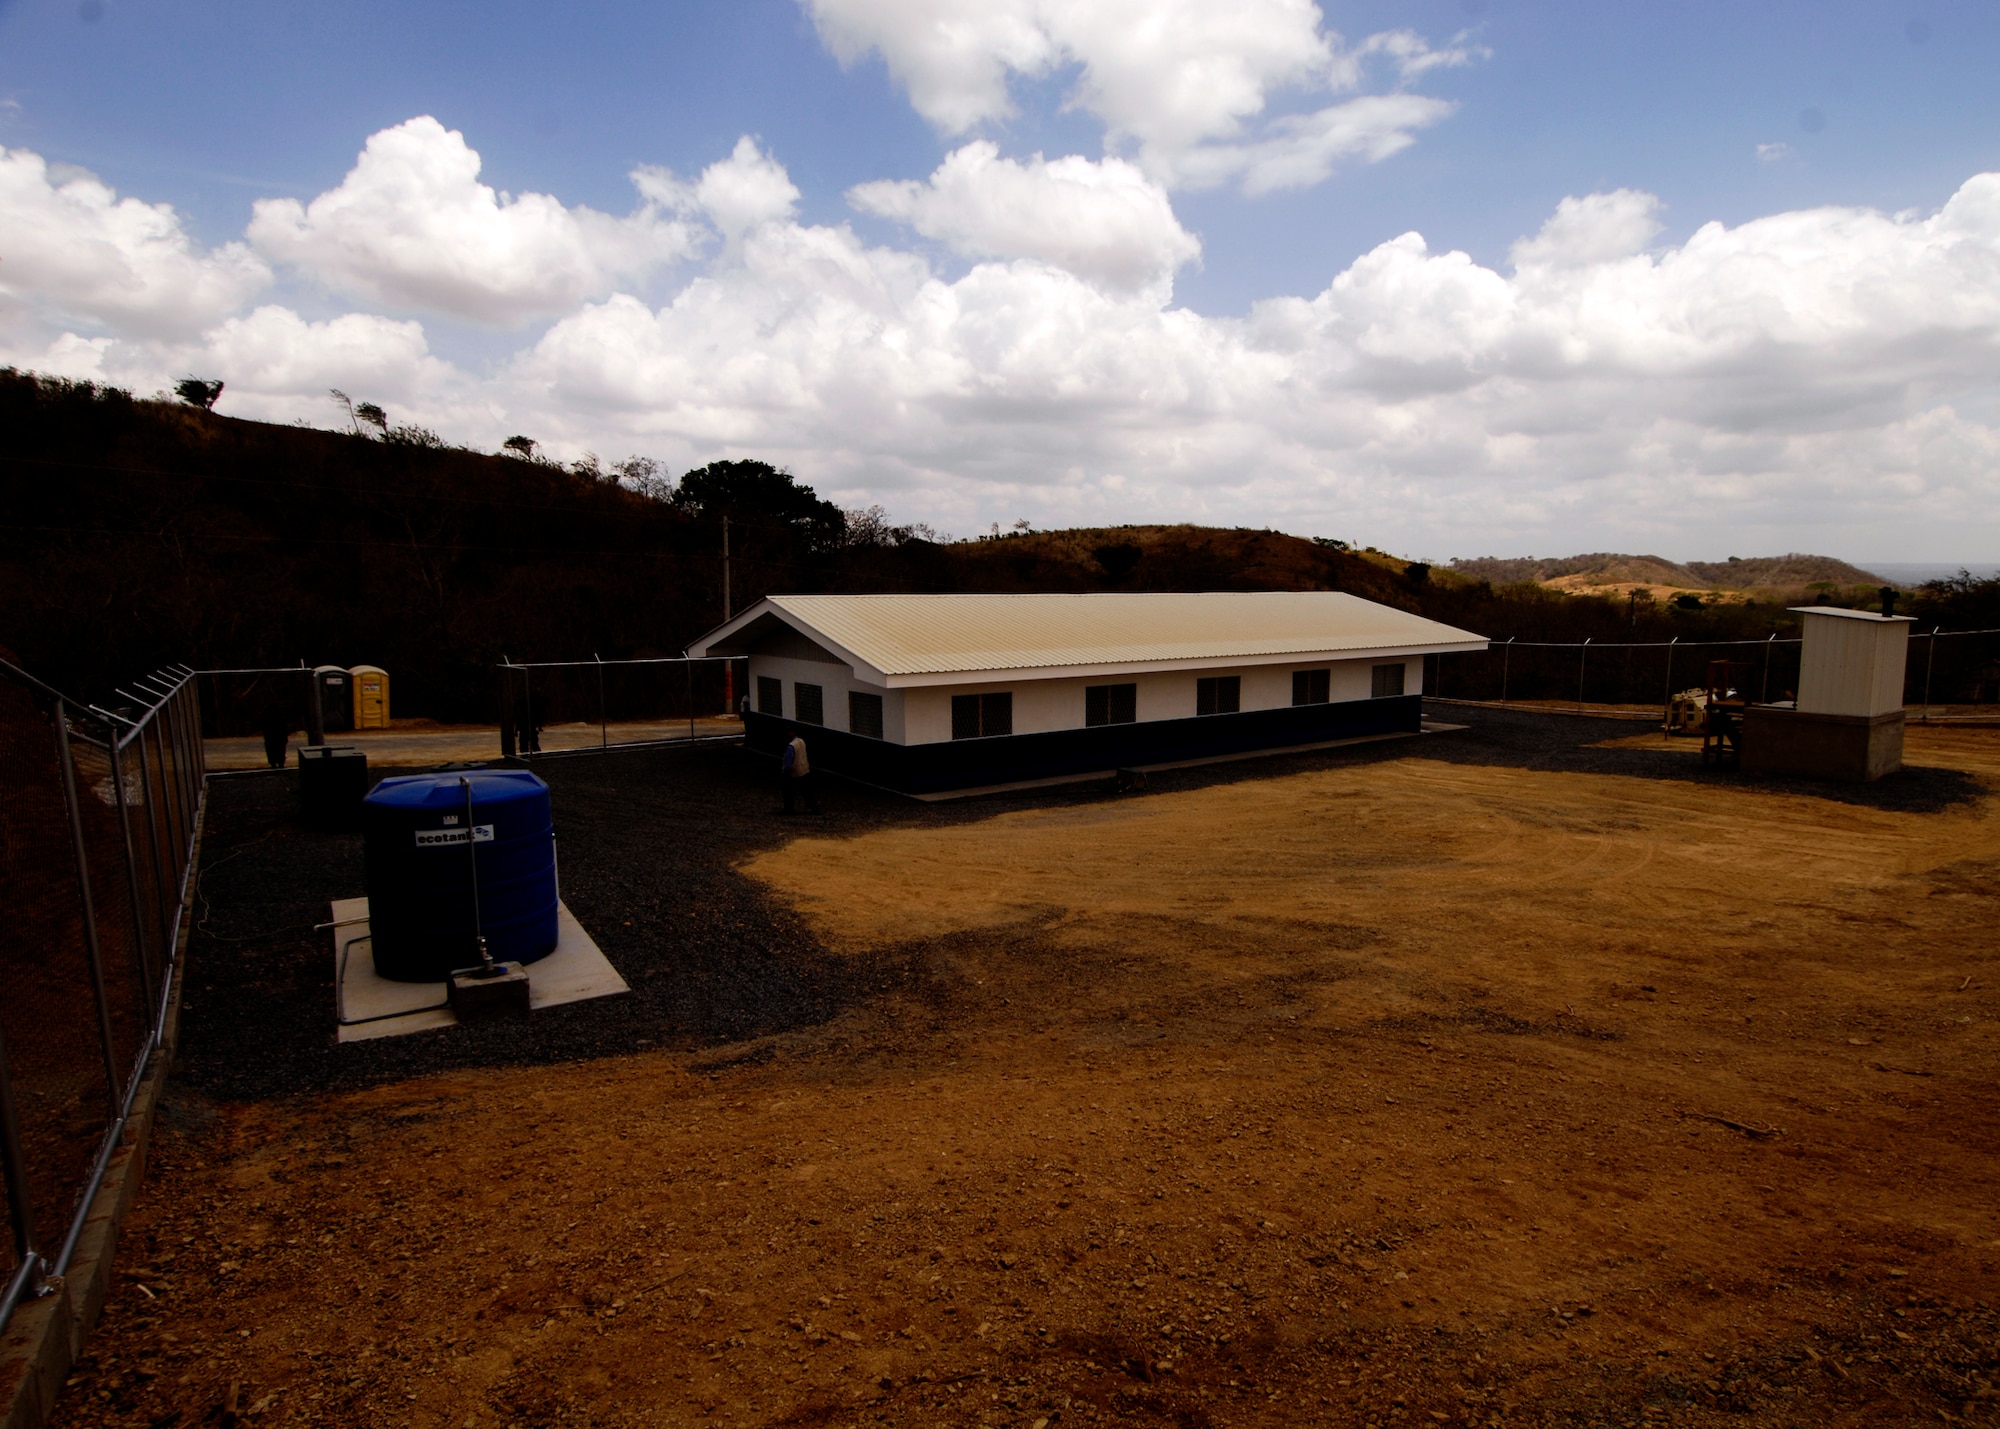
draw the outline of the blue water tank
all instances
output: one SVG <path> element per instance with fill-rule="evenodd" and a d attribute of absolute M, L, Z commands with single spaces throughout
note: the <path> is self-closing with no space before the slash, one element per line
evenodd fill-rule
<path fill-rule="evenodd" d="M 379 976 L 399 981 L 439 982 L 455 970 L 479 964 L 474 914 L 476 880 L 478 922 L 492 960 L 531 963 L 553 952 L 558 938 L 558 892 L 549 788 L 536 774 L 515 770 L 479 770 L 458 774 L 430 774 L 382 779 L 362 804 L 373 963 Z"/>

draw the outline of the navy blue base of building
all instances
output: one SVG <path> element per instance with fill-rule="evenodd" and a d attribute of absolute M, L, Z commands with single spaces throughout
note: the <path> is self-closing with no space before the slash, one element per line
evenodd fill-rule
<path fill-rule="evenodd" d="M 804 736 L 812 766 L 906 794 L 926 794 L 1061 777 L 1122 768 L 1189 761 L 1377 735 L 1420 732 L 1422 696 L 1410 695 L 1162 721 L 1154 721 L 999 737 L 903 745 L 754 712 L 745 716 L 746 742 L 754 750 L 775 756 L 794 735 Z"/>

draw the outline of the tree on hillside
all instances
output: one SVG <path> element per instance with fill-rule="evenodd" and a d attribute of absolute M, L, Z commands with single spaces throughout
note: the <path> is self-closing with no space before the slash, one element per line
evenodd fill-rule
<path fill-rule="evenodd" d="M 650 500 L 671 503 L 674 491 L 674 481 L 663 470 L 659 462 L 649 457 L 635 455 L 610 466 L 611 478 L 620 485 Z"/>
<path fill-rule="evenodd" d="M 1100 545 L 1092 551 L 1093 558 L 1113 582 L 1121 582 L 1127 578 L 1141 561 L 1144 553 L 1140 546 L 1127 542 Z"/>
<path fill-rule="evenodd" d="M 778 528 L 804 540 L 810 551 L 836 551 L 846 541 L 847 517 L 837 505 L 824 499 L 785 470 L 757 460 L 719 461 L 685 473 L 674 493 L 671 504 L 695 517 L 729 517 L 732 522 L 751 527 Z"/>
<path fill-rule="evenodd" d="M 367 402 L 356 404 L 353 409 L 354 415 L 359 421 L 374 426 L 386 436 L 389 429 L 389 423 L 385 410 L 379 405 Z"/>
<path fill-rule="evenodd" d="M 219 379 L 207 380 L 189 376 L 175 385 L 174 391 L 183 402 L 205 411 L 212 410 L 224 389 L 225 383 Z"/>
<path fill-rule="evenodd" d="M 925 523 L 895 524 L 881 504 L 846 511 L 846 543 L 849 548 L 879 547 L 894 549 L 915 540 L 936 542 L 938 538 L 935 530 Z"/>
<path fill-rule="evenodd" d="M 502 443 L 502 449 L 515 454 L 525 459 L 532 459 L 539 443 L 524 435 L 518 434 L 511 436 Z"/>

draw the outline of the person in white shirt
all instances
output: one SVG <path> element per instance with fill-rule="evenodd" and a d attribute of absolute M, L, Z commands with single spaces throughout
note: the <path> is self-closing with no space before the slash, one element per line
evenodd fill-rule
<path fill-rule="evenodd" d="M 784 748 L 781 758 L 781 780 L 783 788 L 783 813 L 790 814 L 794 813 L 795 795 L 802 795 L 808 811 L 813 814 L 821 813 L 816 797 L 813 776 L 804 739 L 799 736 L 795 736 Z"/>

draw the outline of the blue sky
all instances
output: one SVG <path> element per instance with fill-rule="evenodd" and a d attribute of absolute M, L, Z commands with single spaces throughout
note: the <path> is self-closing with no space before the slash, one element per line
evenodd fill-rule
<path fill-rule="evenodd" d="M 11 188 L 14 223 L 83 170 L 113 196 L 170 211 L 182 262 L 234 268 L 209 306 L 156 311 L 22 248 L 89 207 L 72 192 L 13 244 L 0 207 L 0 334 L 6 360 L 137 383 L 187 364 L 224 362 L 243 415 L 331 421 L 319 394 L 338 377 L 456 438 L 486 445 L 523 426 L 563 454 L 649 452 L 673 465 L 728 454 L 770 454 L 842 497 L 962 530 L 1023 514 L 1043 524 L 1178 516 L 1337 531 L 1431 555 L 1645 546 L 1690 559 L 1785 544 L 1877 558 L 1976 560 L 1992 556 L 1995 397 L 1989 240 L 1916 236 L 1973 178 L 2000 166 L 2000 4 L 1327 4 L 1301 28 L 1293 0 L 1181 5 L 1187 25 L 1239 26 L 1263 87 L 1233 128 L 1156 98 L 1187 78 L 1168 35 L 1154 76 L 1085 0 L 743 0 L 731 5 L 182 5 L 0 4 L 0 146 L 43 161 L 42 189 Z M 355 256 L 356 234 L 307 209 L 346 181 L 364 143 L 425 115 L 477 153 L 479 183 L 622 219 L 635 213 L 634 169 L 668 170 L 683 189 L 654 188 L 646 258 L 606 259 L 542 302 L 518 283 L 492 298 L 438 296 L 405 255 Z M 1661 369 L 1585 321 L 1572 345 L 1606 354 L 1557 375 L 1521 358 L 1523 337 L 1493 337 L 1492 313 L 1522 301 L 1513 248 L 1574 200 L 1624 191 L 1651 196 L 1584 212 L 1591 275 L 1535 290 L 1546 312 L 1600 308 L 1628 259 L 1646 254 L 1656 337 L 1685 322 L 1684 297 L 1657 291 L 1696 230 L 1714 222 L 1802 272 L 1769 332 L 1730 335 Z M 1028 352 L 1053 316 L 1023 324 L 998 348 L 978 325 L 897 367 L 898 401 L 843 427 L 829 373 L 910 350 L 898 331 L 942 293 L 958 314 L 1035 311 L 1090 325 L 1066 344 L 1097 353 L 1086 377 Z M 844 226 L 868 261 L 896 315 L 855 353 L 808 356 L 760 301 L 788 291 L 787 313 L 835 301 L 805 250 Z M 1046 55 L 997 59 L 1013 112 L 964 115 L 922 87 L 943 60 L 903 41 L 930 20 L 1017 13 Z M 1348 152 L 1274 188 L 1234 149 L 1285 135 L 1284 120 L 1380 97 L 1430 106 L 1384 154 Z M 1884 243 L 1930 254 L 1916 290 L 1882 301 L 1937 315 L 1878 333 L 1896 365 L 1856 375 L 1866 336 L 1825 304 L 1886 262 Z M 692 187 L 731 156 L 797 191 L 730 231 Z M 766 341 L 758 377 L 695 401 L 669 369 L 695 347 Z M 1824 206 L 1875 211 L 1884 229 L 1799 239 L 1782 220 Z M 1348 80 L 1287 73 L 1283 49 L 1319 47 L 1356 65 Z M 983 140 L 995 151 L 951 192 L 921 186 L 949 156 Z M 1037 209 L 1051 181 L 1050 212 L 1083 193 L 1087 207 L 1032 232 L 994 206 Z M 288 197 L 305 216 L 252 231 L 253 203 Z M 1124 64 L 1126 98 L 1091 100 L 1089 81 Z M 1114 167 L 1015 173 L 1035 155 Z M 1784 354 L 1746 384 L 1741 369 L 1761 341 Z M 1366 53 L 1368 36 L 1412 36 L 1429 60 L 1389 47 Z M 1088 207 L 1109 183 L 1129 202 L 1109 218 Z M 852 190 L 888 179 L 914 187 L 857 203 Z M 1428 245 L 1421 259 L 1381 247 L 1414 230 Z M 1751 262 L 1732 248 L 1696 292 Z M 466 234 L 474 267 L 497 239 Z M 1592 425 L 1592 392 L 1618 414 Z M 591 354 L 635 343 L 616 365 Z M 394 202 L 428 201 L 400 181 Z"/>

